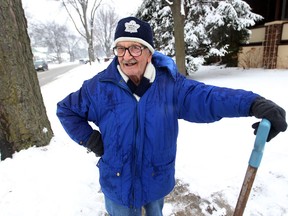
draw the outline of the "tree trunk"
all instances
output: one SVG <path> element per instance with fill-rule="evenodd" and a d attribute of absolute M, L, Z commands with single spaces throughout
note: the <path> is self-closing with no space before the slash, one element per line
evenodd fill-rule
<path fill-rule="evenodd" d="M 90 43 L 88 45 L 88 54 L 90 63 L 95 61 L 94 49 L 92 41 L 90 41 Z"/>
<path fill-rule="evenodd" d="M 27 31 L 27 23 L 22 6 L 21 0 L 1 0 L 0 7 L 0 96 L 0 146 L 1 160 L 11 156 L 14 152 L 34 146 L 44 146 L 50 143 L 53 134 L 43 101 L 36 72 L 33 65 L 33 56 L 30 45 L 30 40 Z"/>
<path fill-rule="evenodd" d="M 184 23 L 185 19 L 184 15 L 181 14 L 181 1 L 179 0 L 174 0 L 172 5 L 170 5 L 172 12 L 173 19 L 174 23 L 174 33 L 175 43 L 176 63 L 179 71 L 186 76 L 187 74 L 185 64 L 185 51 L 184 32 Z"/>

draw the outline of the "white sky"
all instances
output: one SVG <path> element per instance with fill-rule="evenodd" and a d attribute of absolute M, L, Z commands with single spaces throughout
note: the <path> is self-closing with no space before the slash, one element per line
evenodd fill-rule
<path fill-rule="evenodd" d="M 60 1 L 52 0 L 22 0 L 22 4 L 25 11 L 29 13 L 33 18 L 40 21 L 53 20 L 57 21 L 57 20 L 62 22 L 66 20 L 68 16 L 64 8 L 61 9 L 60 5 Z M 144 0 L 103 0 L 101 4 L 108 4 L 115 8 L 116 13 L 118 13 L 120 17 L 121 18 L 126 16 L 130 16 L 134 11 L 136 11 L 143 1 Z"/>

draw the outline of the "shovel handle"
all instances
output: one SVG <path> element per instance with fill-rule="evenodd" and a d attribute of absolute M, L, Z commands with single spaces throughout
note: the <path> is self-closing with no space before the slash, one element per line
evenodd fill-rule
<path fill-rule="evenodd" d="M 271 125 L 270 121 L 266 119 L 262 119 L 257 130 L 256 139 L 255 137 L 254 147 L 251 154 L 249 161 L 249 164 L 251 167 L 258 168 L 260 164 L 262 158 L 265 145 L 267 139 L 271 126 Z"/>
<path fill-rule="evenodd" d="M 244 212 L 249 196 L 252 187 L 256 174 L 258 168 L 260 164 L 263 154 L 264 147 L 270 130 L 271 124 L 267 119 L 262 119 L 257 130 L 256 139 L 255 137 L 254 147 L 250 157 L 249 163 L 243 183 L 240 194 L 239 195 L 236 207 L 233 216 L 242 216 Z"/>

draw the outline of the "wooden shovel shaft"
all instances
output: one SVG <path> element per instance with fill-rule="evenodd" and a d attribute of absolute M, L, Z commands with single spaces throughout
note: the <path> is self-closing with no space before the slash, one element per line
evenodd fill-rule
<path fill-rule="evenodd" d="M 244 212 L 249 196 L 251 189 L 253 185 L 254 180 L 258 169 L 250 166 L 250 164 L 247 169 L 246 173 L 239 196 L 235 210 L 233 216 L 242 216 Z"/>
<path fill-rule="evenodd" d="M 249 165 L 247 169 L 246 173 L 241 190 L 233 216 L 242 216 L 244 212 L 246 205 L 256 174 L 261 161 L 264 149 L 265 144 L 270 130 L 271 124 L 267 119 L 262 119 L 262 120 L 259 125 L 257 132 L 253 150 L 250 157 L 249 161 Z"/>

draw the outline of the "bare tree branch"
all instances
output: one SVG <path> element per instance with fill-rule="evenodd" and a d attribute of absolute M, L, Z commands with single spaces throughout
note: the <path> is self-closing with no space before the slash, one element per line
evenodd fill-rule
<path fill-rule="evenodd" d="M 73 23 L 74 27 L 75 27 L 77 32 L 83 37 L 86 39 L 86 35 L 81 32 L 78 27 L 70 12 L 67 7 L 66 3 L 63 1 L 62 2 L 62 3 L 65 9 Z M 77 12 L 78 10 L 74 7 Z M 82 21 L 81 17 L 80 20 Z M 83 22 L 82 23 L 84 26 Z"/>
<path fill-rule="evenodd" d="M 93 45 L 93 37 L 94 21 L 95 13 L 101 4 L 102 0 L 92 0 L 94 1 L 92 7 L 89 7 L 89 0 L 61 0 L 63 5 L 65 8 L 77 31 L 83 37 L 84 37 L 88 45 L 88 53 L 90 62 L 95 60 L 95 57 Z M 72 9 L 77 13 L 80 21 L 84 29 L 84 33 L 80 30 L 71 11 Z M 71 6 L 70 10 L 69 6 Z"/>

